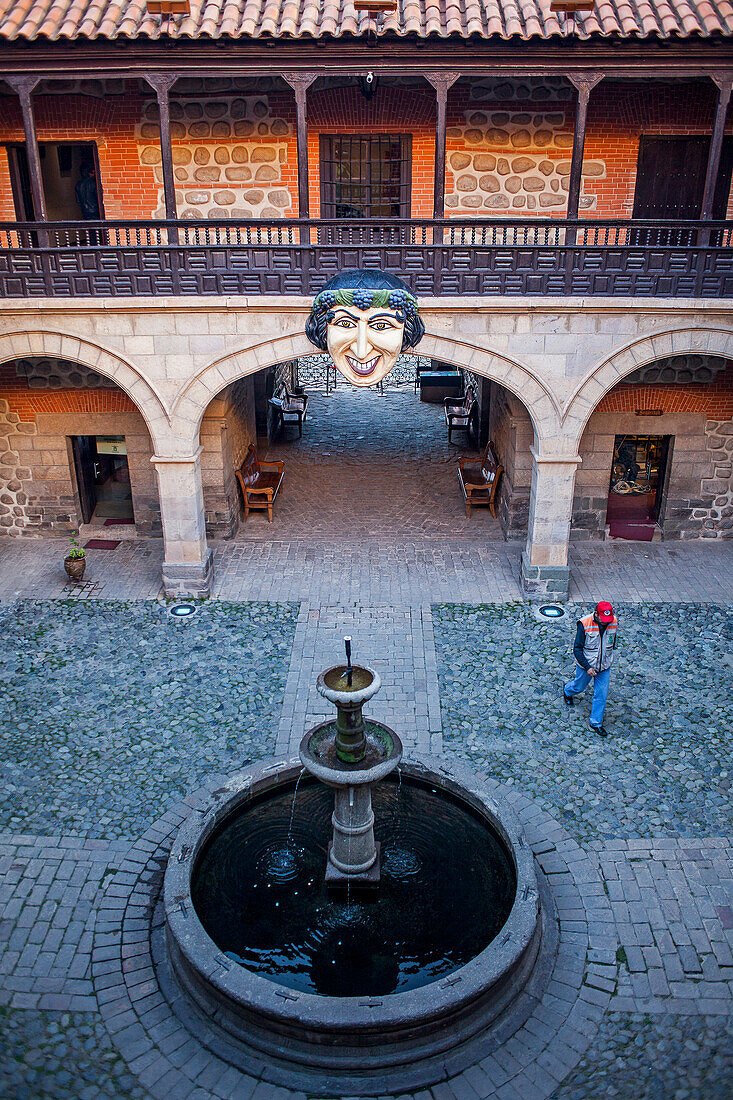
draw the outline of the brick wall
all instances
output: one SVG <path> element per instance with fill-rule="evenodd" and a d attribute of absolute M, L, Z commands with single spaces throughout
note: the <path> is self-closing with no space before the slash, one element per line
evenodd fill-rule
<path fill-rule="evenodd" d="M 496 81 L 462 78 L 449 92 L 446 190 L 449 214 L 563 214 L 566 202 L 575 102 L 568 85 L 558 80 Z M 198 99 L 195 92 L 172 93 L 171 108 L 178 209 L 185 216 L 294 216 L 298 213 L 294 94 L 273 84 L 268 91 L 240 93 L 231 90 Z M 715 93 L 711 83 L 645 86 L 603 82 L 591 93 L 585 153 L 582 208 L 598 217 L 631 216 L 640 134 L 661 135 L 711 134 Z M 96 141 L 107 218 L 161 216 L 162 182 L 157 143 L 157 110 L 152 93 L 143 96 L 131 82 L 125 95 L 34 95 L 39 141 Z M 435 94 L 427 81 L 398 87 L 381 86 L 370 102 L 353 86 L 308 91 L 310 201 L 313 216 L 320 212 L 319 134 L 413 134 L 412 213 L 416 218 L 432 216 L 435 108 Z M 21 115 L 15 96 L 0 98 L 0 142 L 23 141 Z M 13 219 L 14 213 L 6 151 L 0 148 L 0 217 Z"/>

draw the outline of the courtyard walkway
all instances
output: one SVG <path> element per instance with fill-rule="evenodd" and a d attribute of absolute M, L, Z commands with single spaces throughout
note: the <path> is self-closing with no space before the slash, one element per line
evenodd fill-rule
<path fill-rule="evenodd" d="M 559 946 L 554 971 L 532 1015 L 516 1035 L 466 1072 L 415 1094 L 415 1100 L 596 1100 L 729 1100 L 733 1094 L 733 881 L 730 759 L 733 746 L 733 551 L 721 544 L 587 544 L 572 549 L 573 585 L 566 619 L 542 625 L 517 590 L 520 545 L 502 543 L 488 514 L 466 520 L 453 469 L 457 449 L 440 440 L 434 409 L 424 412 L 423 443 L 350 426 L 353 446 L 326 416 L 308 423 L 304 444 L 280 443 L 303 506 L 286 494 L 272 526 L 257 515 L 235 541 L 217 543 L 215 594 L 184 624 L 172 619 L 160 592 L 161 541 L 132 539 L 113 550 L 91 552 L 84 585 L 68 584 L 57 540 L 0 541 L 0 776 L 0 1096 L 92 1100 L 98 1097 L 299 1100 L 304 1096 L 226 1066 L 192 1037 L 161 990 L 150 945 L 161 873 L 172 836 L 202 791 L 255 758 L 293 752 L 306 727 L 327 712 L 313 685 L 318 671 L 341 656 L 343 634 L 352 634 L 356 658 L 378 667 L 384 685 L 370 710 L 398 730 L 409 752 L 427 752 L 486 773 L 520 814 L 545 882 L 555 898 Z M 569 710 L 560 703 L 560 684 L 570 673 L 575 615 L 601 596 L 617 603 L 622 631 L 608 710 L 609 739 L 600 742 L 587 727 L 588 699 Z M 401 498 L 411 502 L 400 520 L 396 467 L 410 467 L 408 448 L 424 473 Z M 404 411 L 407 399 L 399 395 L 374 400 Z"/>

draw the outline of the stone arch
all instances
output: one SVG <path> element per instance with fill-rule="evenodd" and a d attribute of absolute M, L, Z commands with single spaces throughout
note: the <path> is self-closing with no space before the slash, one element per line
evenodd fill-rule
<path fill-rule="evenodd" d="M 0 364 L 16 359 L 35 357 L 62 359 L 88 368 L 110 379 L 126 393 L 136 406 L 146 423 L 156 452 L 160 444 L 169 434 L 170 415 L 162 397 L 137 368 L 118 354 L 82 338 L 61 332 L 35 331 L 25 330 L 0 335 Z"/>
<path fill-rule="evenodd" d="M 450 362 L 503 385 L 520 399 L 527 409 L 534 427 L 537 446 L 541 449 L 557 439 L 560 429 L 560 412 L 553 394 L 530 368 L 490 350 L 426 331 L 419 347 L 419 354 Z M 198 434 L 206 407 L 221 390 L 238 379 L 254 373 L 264 367 L 298 357 L 314 354 L 314 347 L 303 334 L 274 339 L 221 357 L 204 367 L 188 384 L 174 403 L 172 412 L 181 438 L 185 437 L 192 453 L 198 445 Z"/>
<path fill-rule="evenodd" d="M 579 444 L 581 437 L 591 415 L 603 397 L 626 376 L 656 360 L 684 354 L 704 354 L 733 359 L 733 329 L 690 327 L 664 331 L 646 336 L 627 345 L 603 359 L 578 386 L 567 402 L 562 417 L 565 434 Z"/>

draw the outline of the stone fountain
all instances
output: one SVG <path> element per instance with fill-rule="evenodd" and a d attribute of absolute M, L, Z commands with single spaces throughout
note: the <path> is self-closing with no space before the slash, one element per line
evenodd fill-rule
<path fill-rule="evenodd" d="M 328 668 L 317 678 L 318 691 L 336 707 L 336 717 L 312 728 L 301 741 L 299 757 L 265 760 L 227 778 L 183 824 L 173 844 L 164 880 L 165 948 L 156 958 L 161 984 L 184 1023 L 219 1056 L 263 1080 L 316 1094 L 351 1095 L 409 1091 L 445 1079 L 447 1059 L 454 1070 L 473 1064 L 515 1028 L 538 993 L 548 967 L 536 964 L 553 940 L 543 917 L 532 854 L 512 807 L 496 798 L 497 786 L 463 768 L 447 769 L 443 760 L 404 758 L 400 738 L 387 726 L 363 716 L 363 708 L 381 687 L 376 670 L 352 663 L 348 638 L 345 663 Z M 531 997 L 519 997 L 530 982 Z"/>
<path fill-rule="evenodd" d="M 306 771 L 335 791 L 332 840 L 329 844 L 325 881 L 332 886 L 377 886 L 380 878 L 380 844 L 375 841 L 371 791 L 374 784 L 385 778 L 397 768 L 402 757 L 403 747 L 398 735 L 386 725 L 363 718 L 362 707 L 380 690 L 381 682 L 378 672 L 365 666 L 351 666 L 351 639 L 346 637 L 346 664 L 333 666 L 320 674 L 317 683 L 318 692 L 336 706 L 338 718 L 317 725 L 307 732 L 299 746 L 300 758 Z"/>

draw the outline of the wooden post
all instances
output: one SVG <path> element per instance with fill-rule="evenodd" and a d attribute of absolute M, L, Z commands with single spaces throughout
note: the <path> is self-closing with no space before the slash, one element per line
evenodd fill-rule
<path fill-rule="evenodd" d="M 170 125 L 169 91 L 178 78 L 178 74 L 163 74 L 145 73 L 144 78 L 155 91 L 158 104 L 164 199 L 166 220 L 175 220 L 177 216 L 175 193 L 175 186 Z M 169 241 L 176 242 L 178 238 L 176 229 L 169 231 Z"/>
<path fill-rule="evenodd" d="M 445 218 L 445 187 L 447 95 L 450 88 L 459 78 L 461 74 L 453 72 L 445 73 L 432 73 L 424 73 L 425 77 L 435 90 L 437 106 L 436 115 L 434 172 L 434 201 L 433 218 L 437 220 Z"/>
<path fill-rule="evenodd" d="M 40 81 L 40 77 L 21 75 L 6 75 L 2 78 L 19 96 L 22 114 L 32 196 L 36 221 L 47 221 L 47 215 L 42 180 L 41 165 L 31 98 L 31 93 Z"/>
<path fill-rule="evenodd" d="M 588 103 L 592 89 L 601 82 L 605 74 L 601 73 L 597 74 L 584 73 L 577 75 L 568 75 L 569 83 L 578 89 L 578 106 L 576 110 L 576 123 L 572 133 L 572 156 L 570 162 L 570 179 L 568 185 L 568 211 L 566 217 L 571 221 L 577 219 L 580 206 L 580 188 L 583 172 L 583 151 L 586 146 L 586 123 L 588 119 Z M 565 235 L 565 243 L 571 247 L 577 241 L 577 230 L 568 228 Z M 572 265 L 572 253 L 567 252 L 568 264 Z"/>
<path fill-rule="evenodd" d="M 575 120 L 568 196 L 567 219 L 573 220 L 578 218 L 582 176 L 582 167 L 586 128 L 588 103 L 591 90 L 602 80 L 605 74 L 587 74 L 569 75 L 568 78 L 578 92 L 578 99 Z M 573 240 L 566 243 L 574 243 L 575 231 L 571 230 Z"/>
<path fill-rule="evenodd" d="M 284 72 L 281 76 L 294 89 L 296 102 L 296 124 L 298 175 L 298 218 L 305 219 L 310 217 L 309 200 L 308 157 L 307 132 L 307 109 L 306 94 L 308 89 L 318 76 L 314 73 Z M 303 240 L 303 231 L 301 231 L 301 240 Z"/>
<path fill-rule="evenodd" d="M 706 177 L 700 217 L 704 220 L 712 218 L 715 193 L 718 178 L 727 113 L 733 86 L 733 76 L 726 74 L 715 75 L 712 77 L 719 90 L 712 136 L 708 159 Z"/>

